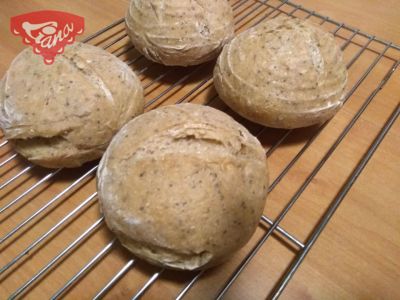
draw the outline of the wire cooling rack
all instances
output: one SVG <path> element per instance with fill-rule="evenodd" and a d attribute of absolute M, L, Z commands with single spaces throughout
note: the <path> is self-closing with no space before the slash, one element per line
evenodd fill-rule
<path fill-rule="evenodd" d="M 292 208 L 332 156 L 336 153 L 359 119 L 392 77 L 399 64 L 400 50 L 398 46 L 287 1 L 272 1 L 236 0 L 230 1 L 234 9 L 236 32 L 240 32 L 266 19 L 282 14 L 308 19 L 332 32 L 343 50 L 349 71 L 349 86 L 343 110 L 348 107 L 352 114 L 342 126 L 336 135 L 330 135 L 325 147 L 314 167 L 306 170 L 306 176 L 295 192 L 282 206 L 274 218 L 263 215 L 256 233 L 246 247 L 229 263 L 208 271 L 181 273 L 150 266 L 134 258 L 121 247 L 104 225 L 104 221 L 98 210 L 94 176 L 97 168 L 97 162 L 88 164 L 81 168 L 72 170 L 46 170 L 28 163 L 13 152 L 3 137 L 0 144 L 0 297 L 14 299 L 23 297 L 34 299 L 72 297 L 100 299 L 104 297 L 130 299 L 137 299 L 143 296 L 150 298 L 169 298 L 222 299 L 253 260 L 257 259 L 268 241 L 277 240 L 282 253 L 289 248 L 291 255 L 285 262 L 282 271 L 270 276 L 275 278 L 270 289 L 265 290 L 265 297 L 277 299 L 308 253 L 338 207 L 388 132 L 400 113 L 399 106 L 395 107 L 374 138 L 368 145 L 343 182 L 331 182 L 338 192 L 328 202 L 306 234 L 294 235 L 281 226 L 283 219 L 289 219 Z M 211 105 L 229 113 L 233 114 L 218 98 L 212 86 L 212 70 L 214 62 L 189 68 L 165 67 L 148 61 L 133 48 L 129 41 L 122 18 L 88 37 L 84 41 L 104 48 L 124 60 L 139 74 L 145 89 L 146 111 L 166 104 L 189 102 Z M 337 118 L 311 129 L 289 130 L 268 129 L 244 120 L 234 114 L 264 145 L 272 167 L 280 165 L 269 188 L 270 194 L 284 180 L 300 160 L 310 152 L 327 129 Z M 288 159 L 275 165 L 273 154 L 280 151 L 280 156 Z M 372 89 L 366 89 L 363 84 L 367 81 L 373 82 Z M 293 145 L 293 137 L 302 138 Z M 196 288 L 200 290 L 200 294 L 196 294 Z M 247 289 L 245 281 L 242 288 Z"/>

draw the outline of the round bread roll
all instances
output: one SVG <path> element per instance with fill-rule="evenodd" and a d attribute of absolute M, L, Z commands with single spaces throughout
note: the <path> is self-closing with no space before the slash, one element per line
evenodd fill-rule
<path fill-rule="evenodd" d="M 262 214 L 267 194 L 268 178 L 265 153 L 258 140 L 241 125 L 224 113 L 209 107 L 191 104 L 170 105 L 146 113 L 129 122 L 113 139 L 101 161 L 97 176 L 97 183 L 100 202 L 108 227 L 115 233 L 123 245 L 137 256 L 157 265 L 175 269 L 190 270 L 209 267 L 224 261 L 247 242 L 254 232 Z"/>
<path fill-rule="evenodd" d="M 196 65 L 216 58 L 225 44 L 233 37 L 234 32 L 232 8 L 226 0 L 171 0 L 167 1 L 161 0 L 131 0 L 126 17 L 127 30 L 132 42 L 138 51 L 145 55 L 148 59 L 165 65 L 182 66 Z"/>
<path fill-rule="evenodd" d="M 344 98 L 347 79 L 347 72 L 340 49 L 336 43 L 332 34 L 325 32 L 319 28 L 303 20 L 282 16 L 264 22 L 240 34 L 224 47 L 214 70 L 214 84 L 221 99 L 235 111 L 247 119 L 266 126 L 278 128 L 298 128 L 320 123 L 332 117 L 341 108 Z"/>
<path fill-rule="evenodd" d="M 0 125 L 6 137 L 14 146 L 16 151 L 34 163 L 46 167 L 54 168 L 79 166 L 85 162 L 99 158 L 104 152 L 114 134 L 130 119 L 143 112 L 144 100 L 142 87 L 137 77 L 129 67 L 113 55 L 99 48 L 81 43 L 76 43 L 66 47 L 64 53 L 57 56 L 55 62 L 51 65 L 44 64 L 42 57 L 33 53 L 31 49 L 25 49 L 15 58 L 0 84 Z"/>

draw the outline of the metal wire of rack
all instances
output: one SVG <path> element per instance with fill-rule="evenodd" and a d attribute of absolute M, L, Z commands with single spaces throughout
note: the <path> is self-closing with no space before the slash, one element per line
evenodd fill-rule
<path fill-rule="evenodd" d="M 103 218 L 99 213 L 96 204 L 97 196 L 93 180 L 98 165 L 90 164 L 73 171 L 60 169 L 48 171 L 30 164 L 9 149 L 8 141 L 3 139 L 0 145 L 0 179 L 0 225 L 0 282 L 18 287 L 10 292 L 9 299 L 16 299 L 35 291 L 45 281 L 53 281 L 49 275 L 60 269 L 64 269 L 54 282 L 39 292 L 41 296 L 59 299 L 78 286 L 93 285 L 97 291 L 86 298 L 102 299 L 125 277 L 142 263 L 128 255 L 104 226 Z M 277 299 L 308 253 L 338 207 L 400 114 L 400 106 L 396 107 L 364 154 L 329 205 L 312 231 L 304 241 L 280 226 L 282 221 L 325 164 L 332 156 L 370 104 L 396 71 L 399 64 L 400 47 L 286 0 L 237 0 L 230 1 L 234 9 L 236 33 L 244 30 L 266 19 L 282 14 L 308 19 L 330 30 L 341 43 L 342 51 L 353 54 L 346 60 L 350 74 L 354 65 L 368 52 L 374 55 L 350 87 L 345 100 L 346 104 L 379 64 L 390 62 L 384 75 L 360 105 L 354 114 L 294 194 L 275 218 L 263 215 L 260 221 L 260 235 L 253 239 L 242 260 L 236 266 L 214 295 L 214 299 L 222 299 L 248 265 L 272 236 L 282 238 L 295 253 L 293 260 L 288 263 L 284 272 L 267 296 L 272 299 Z M 189 68 L 168 68 L 149 62 L 132 47 L 123 26 L 124 19 L 122 18 L 83 40 L 100 46 L 124 60 L 139 74 L 145 89 L 147 110 L 165 104 L 192 102 L 215 106 L 230 113 L 212 89 L 211 63 Z M 269 188 L 271 193 L 317 139 L 330 122 L 329 121 L 314 130 L 295 154 L 274 179 Z M 246 123 L 253 134 L 259 137 L 269 134 L 275 138 L 266 148 L 266 157 L 270 156 L 296 132 L 295 130 L 272 130 L 254 124 Z M 142 276 L 135 285 L 136 291 L 129 290 L 126 298 L 139 299 L 169 270 L 144 266 L 146 279 Z M 202 279 L 209 270 L 184 275 L 175 289 L 177 299 L 183 299 Z M 118 267 L 107 269 L 110 279 L 98 285 L 94 278 L 87 283 L 87 277 L 96 272 L 103 261 L 111 259 Z M 37 259 L 42 266 L 28 269 L 30 260 Z M 66 243 L 55 243 L 58 237 L 68 234 Z M 100 244 L 100 250 L 88 251 L 93 246 L 96 250 Z M 91 241 L 98 235 L 97 244 Z M 68 271 L 71 264 L 76 266 Z M 70 261 L 73 256 L 77 261 Z"/>

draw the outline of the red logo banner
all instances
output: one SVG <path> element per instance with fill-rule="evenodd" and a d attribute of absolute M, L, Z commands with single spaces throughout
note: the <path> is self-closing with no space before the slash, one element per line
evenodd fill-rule
<path fill-rule="evenodd" d="M 63 53 L 65 45 L 74 43 L 76 36 L 82 34 L 84 30 L 84 18 L 73 14 L 59 11 L 46 10 L 44 11 L 37 11 L 12 17 L 10 21 L 10 28 L 12 33 L 22 37 L 24 43 L 33 47 L 34 53 L 42 55 L 46 64 L 53 64 L 56 55 Z"/>

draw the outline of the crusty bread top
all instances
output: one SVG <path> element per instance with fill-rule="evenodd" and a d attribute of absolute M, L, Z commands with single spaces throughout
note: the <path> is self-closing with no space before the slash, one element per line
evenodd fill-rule
<path fill-rule="evenodd" d="M 233 15 L 232 8 L 226 0 L 171 0 L 167 1 L 161 0 L 132 0 L 126 16 L 126 23 L 130 37 L 139 50 L 149 58 L 155 61 L 168 65 L 190 65 L 202 63 L 215 57 L 219 52 L 222 46 L 233 37 Z"/>
<path fill-rule="evenodd" d="M 34 54 L 30 48 L 23 50 L 13 61 L 2 81 L 0 88 L 0 125 L 8 139 L 50 138 L 55 137 L 66 140 L 78 148 L 89 149 L 93 147 L 105 148 L 113 135 L 126 121 L 143 111 L 143 90 L 137 77 L 129 67 L 113 55 L 97 47 L 80 43 L 76 43 L 66 47 L 64 53 L 57 56 L 55 62 L 51 65 L 45 65 L 41 56 Z"/>
<path fill-rule="evenodd" d="M 244 111 L 247 107 L 254 111 L 266 111 L 271 114 L 288 113 L 298 114 L 305 113 L 317 113 L 328 108 L 333 108 L 341 105 L 347 80 L 347 73 L 342 54 L 331 33 L 326 32 L 306 21 L 285 16 L 281 16 L 266 21 L 240 34 L 226 45 L 219 58 L 214 75 L 220 77 L 221 89 L 225 89 L 230 95 L 229 99 L 224 99 L 228 104 L 233 102 Z"/>
<path fill-rule="evenodd" d="M 212 108 L 191 104 L 173 105 L 147 112 L 131 121 L 115 136 L 101 161 L 98 172 L 98 189 L 101 205 L 108 225 L 117 235 L 125 246 L 137 255 L 157 264 L 180 269 L 194 269 L 214 264 L 228 257 L 248 240 L 256 228 L 263 210 L 268 184 L 267 171 L 264 151 L 258 140 L 241 125 L 225 114 Z"/>

